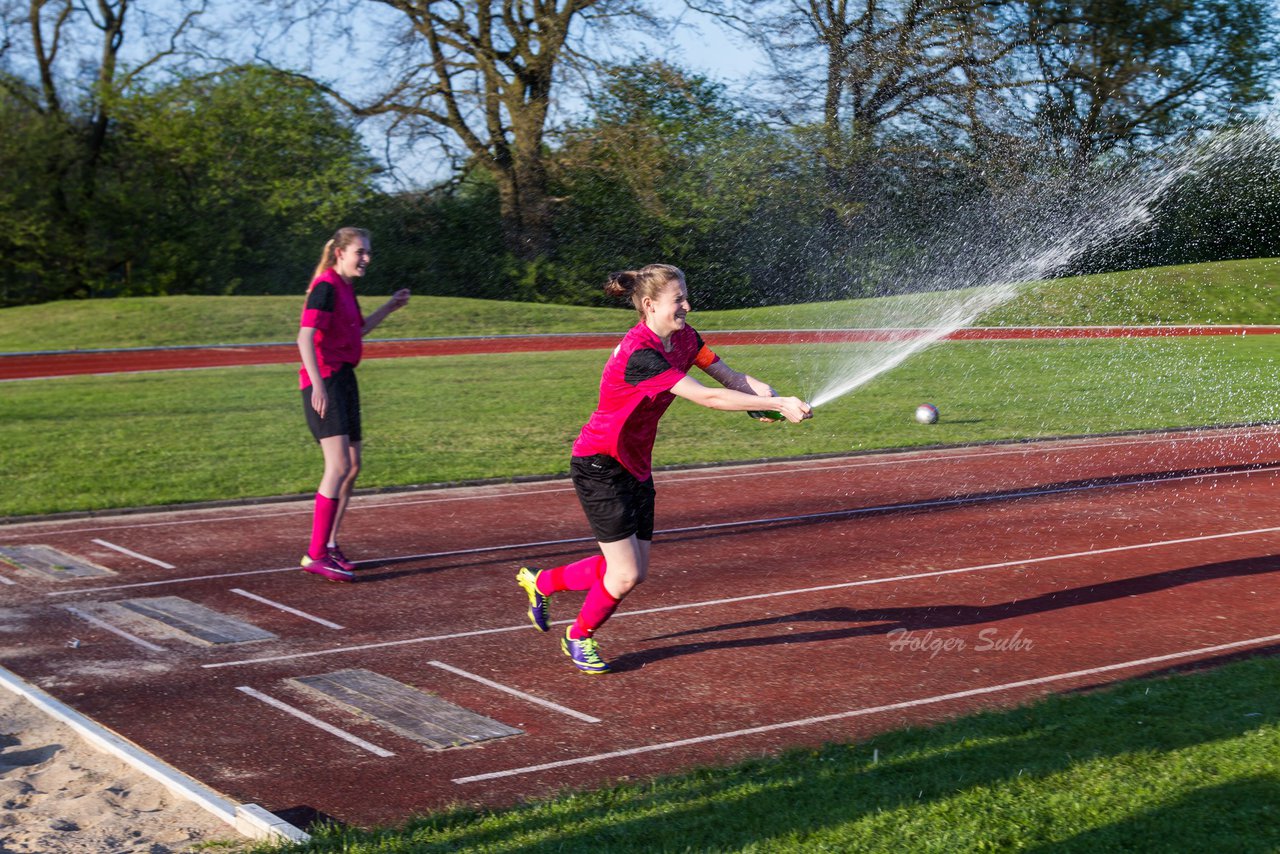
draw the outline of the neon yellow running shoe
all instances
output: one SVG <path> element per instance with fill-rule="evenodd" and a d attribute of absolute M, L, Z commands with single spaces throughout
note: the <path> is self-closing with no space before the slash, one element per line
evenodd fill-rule
<path fill-rule="evenodd" d="M 612 667 L 600 657 L 596 640 L 592 638 L 577 639 L 569 636 L 572 625 L 567 628 L 561 644 L 562 650 L 573 662 L 578 669 L 586 673 L 595 674 L 608 673 L 612 671 Z"/>
<path fill-rule="evenodd" d="M 549 596 L 545 596 L 539 592 L 536 586 L 536 580 L 540 572 L 526 567 L 521 567 L 516 576 L 517 583 L 521 586 L 528 595 L 529 601 L 528 615 L 535 628 L 542 632 L 548 632 L 550 623 L 549 614 Z"/>

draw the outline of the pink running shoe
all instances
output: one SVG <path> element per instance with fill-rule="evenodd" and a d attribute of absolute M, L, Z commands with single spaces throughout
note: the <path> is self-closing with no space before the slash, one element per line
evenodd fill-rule
<path fill-rule="evenodd" d="M 341 567 L 327 555 L 321 558 L 313 558 L 304 554 L 301 564 L 304 571 L 310 573 L 319 575 L 331 581 L 340 582 L 351 582 L 355 581 L 354 573 Z"/>
<path fill-rule="evenodd" d="M 356 564 L 345 556 L 339 547 L 335 545 L 327 548 L 327 555 L 337 566 L 349 572 L 356 570 Z"/>

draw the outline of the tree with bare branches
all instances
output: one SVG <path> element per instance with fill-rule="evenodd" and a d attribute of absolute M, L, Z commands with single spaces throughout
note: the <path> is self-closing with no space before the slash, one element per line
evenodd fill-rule
<path fill-rule="evenodd" d="M 181 40 L 192 31 L 207 6 L 207 0 L 182 0 L 169 6 L 163 17 L 136 0 L 4 0 L 0 7 L 5 36 L 0 44 L 0 90 L 39 115 L 82 126 L 85 164 L 92 167 L 102 153 L 111 120 L 113 102 L 154 67 L 177 54 Z M 128 64 L 121 58 L 127 31 L 137 30 L 151 41 L 145 56 Z M 34 69 L 35 84 L 16 70 L 23 65 Z M 153 37 L 157 29 L 163 33 L 158 39 Z"/>
<path fill-rule="evenodd" d="M 1036 84 L 1029 117 L 1044 140 L 1045 152 L 1069 170 L 1079 170 L 1101 157 L 1155 149 L 1179 137 L 1221 125 L 1233 115 L 1269 99 L 1268 85 L 1277 70 L 1276 50 L 1280 24 L 1268 0 L 1025 0 Z"/>
<path fill-rule="evenodd" d="M 327 91 L 359 117 L 390 116 L 394 129 L 411 137 L 430 135 L 449 149 L 464 151 L 457 173 L 486 170 L 497 185 L 505 247 L 517 259 L 531 262 L 552 252 L 553 201 L 548 188 L 547 140 L 554 93 L 567 63 L 587 61 L 580 49 L 588 31 L 624 18 L 648 19 L 640 0 L 367 0 L 372 4 L 394 10 L 402 28 L 384 65 L 384 83 L 373 97 L 356 98 L 336 82 L 324 81 Z"/>
<path fill-rule="evenodd" d="M 1001 86 L 1008 59 L 1025 39 L 1008 0 L 696 0 L 697 7 L 720 17 L 759 43 L 771 60 L 781 91 L 777 109 L 786 122 L 816 136 L 814 147 L 823 164 L 830 193 L 830 220 L 852 221 L 862 211 L 874 164 L 896 158 L 903 164 L 917 158 L 918 152 L 902 145 L 909 138 L 919 143 L 946 137 L 974 145 L 984 132 L 977 103 Z"/>

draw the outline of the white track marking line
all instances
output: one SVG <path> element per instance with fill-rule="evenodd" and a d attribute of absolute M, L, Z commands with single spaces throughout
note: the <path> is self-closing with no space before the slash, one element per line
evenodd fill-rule
<path fill-rule="evenodd" d="M 651 614 L 724 605 L 756 600 L 807 594 L 859 587 L 1030 565 L 1078 558 L 1264 534 L 1280 533 L 1280 526 L 1191 537 L 1029 558 L 987 564 L 839 583 L 672 605 L 616 613 L 611 619 L 615 620 Z M 422 643 L 453 640 L 490 634 L 527 630 L 528 623 L 518 625 L 469 631 L 443 635 L 425 636 L 251 659 L 202 664 L 202 668 L 210 669 L 256 664 Z"/>
<path fill-rule="evenodd" d="M 574 710 L 504 685 L 472 673 L 451 666 L 436 660 L 428 661 L 430 665 L 506 693 L 531 703 L 539 705 L 588 723 L 600 723 L 601 719 Z"/>
<path fill-rule="evenodd" d="M 806 588 L 767 593 L 633 611 L 616 614 L 611 618 L 634 616 L 642 614 L 713 606 L 762 599 L 897 582 L 1007 568 L 1115 553 L 1268 533 L 1280 533 L 1280 526 L 1252 530 L 1200 536 L 1059 554 L 965 567 L 870 579 Z"/>
<path fill-rule="evenodd" d="M 266 598 L 239 588 L 233 588 L 231 592 L 317 623 L 333 629 L 344 629 L 345 627 L 330 621 Z"/>
<path fill-rule="evenodd" d="M 1280 466 L 1268 466 L 1242 471 L 1216 472 L 1182 475 L 1177 477 L 1092 484 L 1046 489 L 1007 492 L 983 496 L 964 496 L 947 499 L 932 499 L 915 503 L 881 505 L 794 515 L 713 523 L 658 530 L 655 535 L 692 533 L 823 519 L 852 518 L 863 515 L 891 511 L 915 510 L 999 501 L 1008 501 L 1103 489 L 1151 486 L 1190 480 L 1241 476 L 1280 471 Z M 369 559 L 363 563 L 383 561 L 398 563 L 517 550 L 528 550 L 596 541 L 590 536 L 485 546 L 471 548 Z M 184 583 L 188 582 L 291 571 L 297 567 L 281 569 L 268 569 L 160 580 L 91 588 L 83 588 L 46 592 L 47 596 L 54 597 Z"/>
<path fill-rule="evenodd" d="M 1269 466 L 1241 471 L 1201 473 L 1174 477 L 1092 484 L 1044 489 L 1016 490 L 988 495 L 964 496 L 948 499 L 933 499 L 913 503 L 891 504 L 770 518 L 714 523 L 663 530 L 655 533 L 666 534 L 687 533 L 735 527 L 855 516 L 886 511 L 899 511 L 1013 500 L 1102 489 L 1157 485 L 1185 481 L 1280 471 L 1280 466 Z"/>
<path fill-rule="evenodd" d="M 11 579 L 4 575 L 0 574 L 0 584 L 15 586 L 17 585 L 17 582 Z"/>
<path fill-rule="evenodd" d="M 497 779 L 654 752 L 793 728 L 805 727 L 823 723 L 929 705 L 1128 669 L 1280 641 L 1280 634 L 1189 650 L 979 688 L 871 707 L 689 738 L 598 754 L 453 779 L 455 785 Z"/>
<path fill-rule="evenodd" d="M 814 461 L 813 465 L 805 467 L 804 471 L 828 471 L 897 465 L 916 465 L 922 463 L 965 461 L 990 457 L 1017 455 L 1028 456 L 1033 454 L 1044 455 L 1055 452 L 1082 450 L 1094 451 L 1101 448 L 1149 445 L 1166 445 L 1191 441 L 1211 441 L 1208 437 L 1191 435 L 1187 437 L 1173 437 L 1156 443 L 1150 440 L 1136 441 L 1106 441 L 1084 444 L 1049 444 L 1054 440 L 1046 440 L 1045 444 L 1032 448 L 1023 446 L 995 451 L 976 451 L 964 454 L 937 453 L 930 456 L 907 456 L 897 459 L 852 460 L 848 462 Z M 765 472 L 711 472 L 701 470 L 680 473 L 691 476 L 681 478 L 682 481 L 694 482 L 748 476 L 761 476 L 771 474 L 793 474 L 794 470 L 782 469 Z M 1231 438 L 1252 438 L 1253 434 Z M 1267 436 L 1275 431 L 1266 431 Z"/>
<path fill-rule="evenodd" d="M 167 652 L 165 648 L 145 640 L 121 629 L 95 616 L 73 606 L 61 606 L 70 613 L 100 628 L 104 629 L 151 651 L 160 652 Z"/>
<path fill-rule="evenodd" d="M 665 472 L 662 479 L 668 483 L 711 479 L 715 477 L 750 477 L 778 475 L 813 470 L 902 465 L 914 465 L 918 461 L 959 461 L 996 456 L 1044 454 L 1068 450 L 1087 450 L 1115 446 L 1163 445 L 1188 442 L 1226 442 L 1275 434 L 1279 428 L 1259 427 L 1232 431 L 1228 428 L 1210 428 L 1208 433 L 1184 433 L 1134 436 L 1132 440 L 1109 438 L 1091 441 L 1062 438 L 1032 440 L 1014 445 L 976 448 L 968 452 L 936 453 L 926 458 L 919 457 L 920 451 L 894 450 L 872 459 L 859 457 L 846 463 L 836 462 L 830 459 L 798 461 L 789 466 L 781 463 L 741 463 L 727 466 L 741 471 L 710 475 L 706 469 Z M 40 530 L 27 533 L 15 532 L 7 535 L 15 539 L 100 531 L 123 530 L 265 519 L 311 513 L 310 507 L 261 512 L 261 505 L 254 505 L 237 514 L 201 518 L 197 513 L 180 518 L 131 524 L 60 528 L 50 529 L 43 522 Z M 481 500 L 567 492 L 572 492 L 572 486 L 566 483 L 543 489 L 520 490 L 519 486 L 482 495 L 435 495 L 403 501 L 378 504 L 378 508 L 423 504 Z M 357 496 L 352 508 L 358 510 L 363 498 L 372 496 Z"/>
<path fill-rule="evenodd" d="M 94 538 L 93 542 L 126 555 L 152 564 L 164 569 L 176 569 L 174 565 L 149 557 L 123 547 L 104 540 Z"/>
<path fill-rule="evenodd" d="M 211 574 L 133 583 L 102 587 L 76 589 L 46 592 L 46 596 L 53 597 L 73 595 L 84 593 L 95 593 L 137 588 L 142 588 L 209 580 L 223 580 L 237 577 L 297 571 L 301 568 L 295 567 L 240 571 L 241 572 Z"/>
<path fill-rule="evenodd" d="M 1158 440 L 1145 436 L 1084 442 L 1067 439 L 1050 439 L 1022 445 L 972 449 L 968 452 L 935 452 L 926 456 L 922 451 L 898 450 L 873 458 L 861 457 L 844 462 L 831 459 L 800 461 L 788 466 L 781 463 L 750 463 L 725 466 L 723 471 L 699 469 L 663 473 L 662 482 L 668 484 L 748 477 L 761 477 L 813 471 L 830 471 L 936 462 L 965 461 L 990 457 L 1044 455 L 1058 451 L 1095 450 L 1101 448 L 1175 444 L 1195 441 L 1210 442 L 1229 438 L 1225 433 L 1212 436 L 1192 433 L 1185 435 L 1172 435 Z M 381 503 L 379 507 L 399 507 L 459 500 L 473 500 L 479 498 L 518 496 L 571 491 L 571 486 L 562 488 L 523 493 L 513 492 L 492 496 L 429 497 Z M 1275 434 L 1275 428 L 1229 434 L 1231 440 Z"/>
<path fill-rule="evenodd" d="M 959 461 L 1009 455 L 1028 456 L 1080 450 L 1093 451 L 1102 448 L 1150 445 L 1167 445 L 1190 442 L 1236 441 L 1242 439 L 1275 434 L 1279 428 L 1249 429 L 1238 432 L 1212 434 L 1191 432 L 1153 436 L 1145 434 L 1128 437 L 1108 437 L 1091 440 L 1076 440 L 1065 438 L 1034 440 L 1012 444 L 949 449 L 936 447 L 926 450 L 899 449 L 853 457 L 843 461 L 837 458 L 817 459 L 798 462 L 793 469 L 772 469 L 760 472 L 745 472 L 741 474 L 770 474 L 795 470 L 859 468 L 902 464 L 913 465 L 919 462 Z M 697 480 L 710 470 L 713 476 L 719 476 L 712 467 L 669 473 L 686 476 L 680 479 Z M 725 466 L 722 468 L 763 468 L 783 464 L 786 460 L 775 463 L 753 463 Z"/>
<path fill-rule="evenodd" d="M 33 523 L 41 526 L 41 530 L 24 533 L 14 533 L 7 535 L 12 538 L 27 538 L 106 531 L 127 530 L 232 522 L 244 522 L 288 516 L 307 515 L 313 512 L 311 506 L 274 510 L 262 510 L 262 505 L 246 505 L 241 508 L 242 512 L 231 515 L 200 517 L 198 510 L 177 518 L 131 524 L 105 525 L 101 524 L 87 527 L 50 528 L 48 523 Z M 437 503 L 484 500 L 512 496 L 521 497 L 531 495 L 574 491 L 572 485 L 567 482 L 547 489 L 501 492 L 485 495 L 453 495 L 427 498 L 408 502 L 376 504 L 372 509 L 416 503 Z M 363 499 L 374 498 L 379 496 L 355 496 L 352 509 L 358 509 Z M 300 498 L 294 503 L 305 504 L 305 499 Z M 17 523 L 12 527 L 21 527 L 23 523 Z"/>
<path fill-rule="evenodd" d="M 247 686 L 237 686 L 236 690 L 240 691 L 256 699 L 351 743 L 382 758 L 393 757 L 394 753 L 364 740 L 350 733 L 316 718 L 305 712 Z"/>
<path fill-rule="evenodd" d="M 496 634 L 516 631 L 529 630 L 528 622 L 521 625 L 461 632 L 443 635 L 426 636 L 388 641 L 377 642 L 259 658 L 202 664 L 201 669 L 213 669 L 298 659 L 340 653 L 355 652 L 429 642 L 453 640 L 476 636 Z M 613 618 L 624 615 L 618 614 Z"/>
<path fill-rule="evenodd" d="M 1005 501 L 1110 488 L 1136 487 L 1220 477 L 1245 476 L 1257 473 L 1280 471 L 1280 466 L 1270 466 L 1244 471 L 1218 472 L 1184 475 L 1176 477 L 1093 484 L 1047 489 L 1008 492 L 985 496 L 964 496 L 947 499 L 936 499 L 904 504 L 893 504 L 819 512 L 815 513 L 713 523 L 656 530 L 655 535 L 681 534 L 783 523 L 858 516 L 888 511 L 914 510 L 998 501 Z M 382 558 L 397 563 L 520 549 L 530 549 L 579 543 L 594 542 L 594 537 L 585 536 L 563 539 L 488 546 Z"/>

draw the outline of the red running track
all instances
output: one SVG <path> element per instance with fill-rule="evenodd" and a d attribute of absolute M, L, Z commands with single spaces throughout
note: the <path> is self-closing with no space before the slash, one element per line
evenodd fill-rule
<path fill-rule="evenodd" d="M 74 351 L 39 353 L 0 353 L 0 381 L 86 374 L 187 369 L 298 362 L 297 348 L 292 343 L 236 346 Z M 557 350 L 608 349 L 616 344 L 619 333 L 580 334 L 389 340 L 365 342 L 365 358 L 384 358 Z M 1280 326 L 1103 326 L 1095 327 L 1049 327 L 963 328 L 947 336 L 945 340 L 1000 340 L 1137 337 L 1161 337 L 1277 334 Z M 791 344 L 902 340 L 930 333 L 924 329 L 848 329 L 844 330 L 795 330 L 708 332 L 703 335 L 712 346 L 751 344 Z"/>
<path fill-rule="evenodd" d="M 598 637 L 620 672 L 603 677 L 578 674 L 559 652 L 557 638 L 531 629 L 514 575 L 522 561 L 544 567 L 592 552 L 571 486 L 563 480 L 357 497 L 346 523 L 348 554 L 362 560 L 358 584 L 336 585 L 299 571 L 295 564 L 311 518 L 306 502 L 0 525 L 0 546 L 47 544 L 112 570 L 107 579 L 54 581 L 0 564 L 6 631 L 0 644 L 0 664 L 227 797 L 294 818 L 316 812 L 359 825 L 389 822 L 454 803 L 493 805 L 828 742 L 862 740 L 877 733 L 1176 668 L 1280 649 L 1280 528 L 1273 512 L 1280 498 L 1279 426 L 964 447 L 658 473 L 659 513 L 653 572 Z M 522 731 L 475 747 L 436 750 L 298 689 L 289 678 L 365 668 Z M 122 599 L 177 596 L 275 633 L 276 639 L 229 645 L 201 645 L 126 615 Z M 582 595 L 562 594 L 552 602 L 557 634 L 576 611 Z"/>

